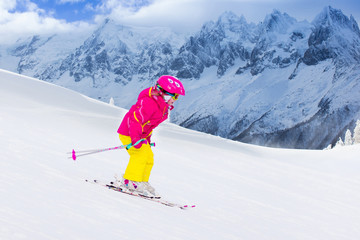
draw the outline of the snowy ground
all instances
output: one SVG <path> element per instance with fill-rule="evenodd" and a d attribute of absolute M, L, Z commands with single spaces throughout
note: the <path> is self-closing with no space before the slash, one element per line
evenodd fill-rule
<path fill-rule="evenodd" d="M 111 239 L 217 239 L 285 239 L 342 239 L 360 239 L 360 145 L 345 147 L 324 151 L 291 150 L 266 148 L 244 144 L 184 129 L 167 122 L 155 131 L 153 139 L 158 146 L 154 148 L 155 164 L 150 181 L 165 198 L 180 203 L 196 204 L 196 208 L 185 211 L 119 193 L 85 182 L 86 177 L 110 181 L 115 174 L 121 175 L 127 165 L 128 155 L 123 149 L 88 156 L 74 160 L 68 159 L 66 153 L 74 148 L 79 150 L 116 146 L 120 145 L 116 131 L 125 110 L 91 99 L 70 90 L 32 79 L 0 70 L 0 194 L 0 239 Z"/>

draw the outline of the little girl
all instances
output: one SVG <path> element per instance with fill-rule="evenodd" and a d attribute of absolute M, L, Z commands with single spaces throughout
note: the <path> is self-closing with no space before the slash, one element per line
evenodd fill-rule
<path fill-rule="evenodd" d="M 153 153 L 150 146 L 152 132 L 159 124 L 167 119 L 169 111 L 174 108 L 173 103 L 178 99 L 179 95 L 185 95 L 185 90 L 181 82 L 174 77 L 165 75 L 159 78 L 155 86 L 146 89 L 141 92 L 135 105 L 132 106 L 122 121 L 118 130 L 120 140 L 125 145 L 132 144 L 132 147 L 127 149 L 130 159 L 125 172 L 121 181 L 121 185 L 131 191 L 136 192 L 141 195 L 152 198 L 160 198 L 153 187 L 149 184 L 149 179 L 154 160 Z"/>

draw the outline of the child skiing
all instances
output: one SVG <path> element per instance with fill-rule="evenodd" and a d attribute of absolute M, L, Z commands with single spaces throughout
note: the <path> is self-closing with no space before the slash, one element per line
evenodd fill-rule
<path fill-rule="evenodd" d="M 120 184 L 130 190 L 146 197 L 156 198 L 160 197 L 155 190 L 149 183 L 149 179 L 154 160 L 153 153 L 150 146 L 152 131 L 162 122 L 168 118 L 168 112 L 174 108 L 173 103 L 178 99 L 179 95 L 185 95 L 185 90 L 181 82 L 173 76 L 164 75 L 159 78 L 155 86 L 143 90 L 140 94 L 135 105 L 133 105 L 123 119 L 117 132 L 121 141 L 124 145 L 132 144 L 131 148 L 127 149 L 130 159 Z"/>

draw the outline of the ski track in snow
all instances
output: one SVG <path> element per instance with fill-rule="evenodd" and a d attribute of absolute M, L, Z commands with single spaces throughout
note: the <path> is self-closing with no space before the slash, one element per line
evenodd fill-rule
<path fill-rule="evenodd" d="M 125 150 L 110 151 L 79 158 L 75 161 L 67 158 L 68 151 L 109 147 L 121 145 L 116 130 L 126 110 L 90 99 L 73 91 L 37 80 L 0 70 L 0 144 L 1 148 L 0 175 L 0 239 L 205 239 L 360 239 L 360 192 L 359 161 L 360 149 L 358 145 L 323 151 L 307 150 L 274 149 L 244 144 L 185 129 L 169 123 L 162 124 L 154 133 L 153 140 L 158 145 L 154 149 L 155 163 L 150 181 L 165 199 L 183 204 L 195 204 L 196 208 L 184 211 L 118 193 L 83 181 L 90 178 L 112 181 L 115 174 L 120 175 L 126 167 L 128 156 Z"/>

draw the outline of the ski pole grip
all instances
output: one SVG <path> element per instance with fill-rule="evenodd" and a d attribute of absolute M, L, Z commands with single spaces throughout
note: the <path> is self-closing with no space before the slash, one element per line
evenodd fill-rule
<path fill-rule="evenodd" d="M 139 140 L 134 144 L 131 143 L 126 146 L 126 150 L 128 150 L 132 147 L 137 145 L 143 141 L 145 140 L 146 142 L 146 139 L 141 139 Z"/>
<path fill-rule="evenodd" d="M 128 150 L 132 147 L 137 145 L 143 141 L 148 141 L 145 139 L 140 139 L 140 140 L 135 143 L 136 144 L 129 143 L 131 144 L 126 145 L 126 150 Z M 150 143 L 148 144 L 152 147 L 155 147 L 156 146 L 155 142 L 154 143 Z"/>

